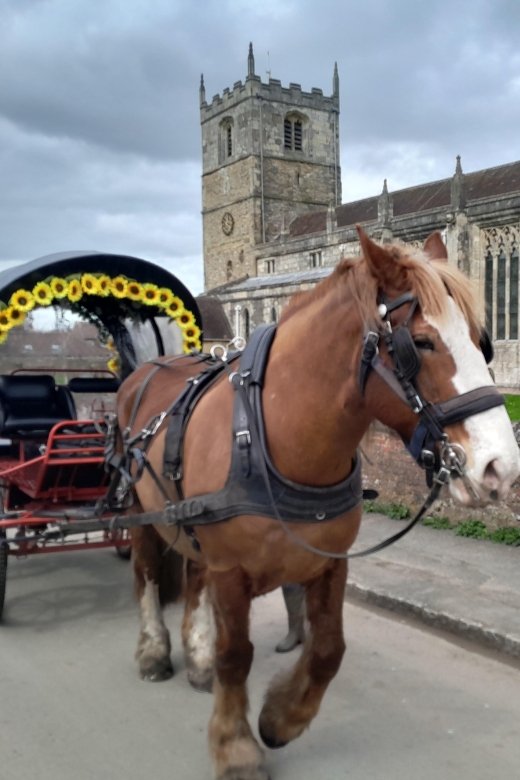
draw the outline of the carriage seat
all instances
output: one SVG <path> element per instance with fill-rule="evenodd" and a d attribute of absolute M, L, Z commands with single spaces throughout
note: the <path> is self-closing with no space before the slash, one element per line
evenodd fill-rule
<path fill-rule="evenodd" d="M 107 393 L 116 393 L 121 383 L 118 379 L 108 377 L 74 377 L 69 382 L 68 387 L 72 392 L 79 393 L 98 393 L 102 394 Z"/>
<path fill-rule="evenodd" d="M 29 438 L 47 435 L 55 424 L 64 421 L 77 419 L 75 405 L 69 389 L 65 387 L 57 387 L 53 377 L 49 375 L 0 375 L 0 436 Z"/>

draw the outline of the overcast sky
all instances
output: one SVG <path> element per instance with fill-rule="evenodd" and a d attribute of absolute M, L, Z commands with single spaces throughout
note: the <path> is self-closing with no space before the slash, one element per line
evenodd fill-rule
<path fill-rule="evenodd" d="M 169 266 L 195 293 L 202 291 L 200 176 L 201 172 L 198 91 L 200 72 L 204 72 L 208 98 L 246 76 L 248 41 L 255 43 L 256 72 L 266 79 L 269 52 L 272 77 L 331 93 L 334 60 L 338 61 L 341 83 L 341 154 L 344 202 L 378 193 L 386 176 L 391 190 L 452 175 L 456 154 L 461 154 L 465 172 L 520 159 L 520 0 L 259 0 L 0 0 L 0 269 L 10 263 L 68 249 L 95 249 L 132 254 Z"/>

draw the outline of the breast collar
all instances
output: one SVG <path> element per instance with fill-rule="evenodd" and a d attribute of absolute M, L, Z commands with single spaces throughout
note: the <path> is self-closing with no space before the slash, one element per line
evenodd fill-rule
<path fill-rule="evenodd" d="M 231 442 L 231 465 L 225 485 L 222 490 L 181 501 L 179 507 L 183 506 L 183 520 L 193 525 L 217 522 L 241 515 L 257 515 L 273 518 L 277 516 L 267 491 L 260 464 L 262 457 L 267 465 L 271 488 L 279 515 L 286 521 L 315 523 L 330 520 L 346 514 L 363 500 L 360 459 L 356 455 L 351 472 L 345 480 L 335 485 L 324 487 L 314 487 L 297 484 L 284 477 L 274 466 L 267 447 L 262 402 L 262 392 L 269 353 L 276 333 L 276 326 L 271 324 L 257 327 L 241 356 L 239 370 L 230 372 L 229 380 L 232 387 L 245 389 L 260 436 L 258 447 L 254 444 L 247 413 L 241 398 L 241 393 L 235 392 L 233 411 Z M 171 430 L 175 419 L 173 415 L 166 437 L 164 474 L 179 485 L 182 480 L 182 455 L 167 443 L 182 441 L 184 437 Z"/>

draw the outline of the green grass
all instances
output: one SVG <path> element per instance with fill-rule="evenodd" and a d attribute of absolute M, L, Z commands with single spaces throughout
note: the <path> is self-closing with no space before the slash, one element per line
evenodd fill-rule
<path fill-rule="evenodd" d="M 453 527 L 448 517 L 426 517 L 423 521 L 423 525 L 429 527 L 440 530 L 451 530 Z"/>
<path fill-rule="evenodd" d="M 515 528 L 507 527 L 505 528 L 500 528 L 488 534 L 488 539 L 493 542 L 510 546 L 520 546 L 520 528 Z"/>
<path fill-rule="evenodd" d="M 376 513 L 383 514 L 395 520 L 404 520 L 410 516 L 410 511 L 408 508 L 398 504 L 392 503 L 388 504 L 380 503 L 373 501 L 366 501 L 364 504 L 364 511 L 368 513 Z"/>
<path fill-rule="evenodd" d="M 520 395 L 505 395 L 506 403 L 506 409 L 512 422 L 520 421 Z"/>
<path fill-rule="evenodd" d="M 455 535 L 469 538 L 482 539 L 488 538 L 488 533 L 486 525 L 482 521 L 470 519 L 467 522 L 459 523 L 455 526 L 454 531 Z"/>

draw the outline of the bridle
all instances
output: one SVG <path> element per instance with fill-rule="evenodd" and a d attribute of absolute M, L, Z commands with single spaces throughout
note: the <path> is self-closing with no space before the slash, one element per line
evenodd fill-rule
<path fill-rule="evenodd" d="M 416 379 L 421 367 L 421 357 L 408 326 L 419 304 L 418 298 L 408 291 L 390 302 L 382 295 L 379 300 L 379 312 L 381 324 L 377 331 L 371 330 L 366 333 L 361 358 L 359 377 L 360 390 L 364 394 L 369 375 L 373 370 L 416 415 L 418 421 L 410 441 L 404 443 L 414 460 L 425 470 L 428 486 L 432 487 L 435 481 L 447 482 L 449 478 L 461 478 L 475 498 L 479 498 L 466 474 L 466 454 L 462 446 L 450 441 L 445 429 L 472 416 L 504 404 L 505 399 L 494 386 L 481 387 L 459 395 L 437 404 L 428 403 L 421 395 Z M 493 358 L 493 348 L 487 332 L 483 331 L 480 342 L 480 347 L 488 364 Z M 393 329 L 390 319 L 391 314 L 406 304 L 411 305 L 403 323 Z M 379 355 L 379 345 L 381 339 L 384 343 L 393 367 L 388 368 Z"/>

